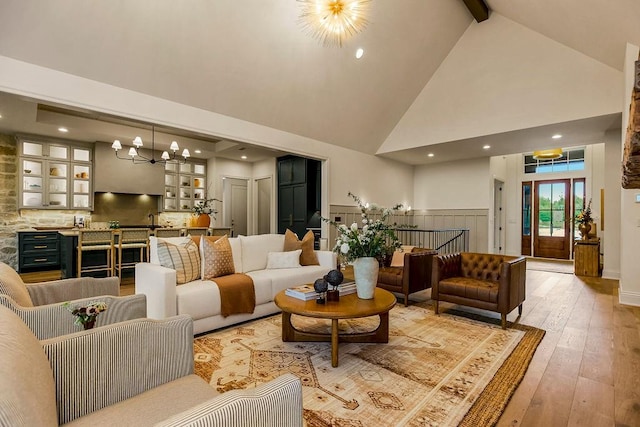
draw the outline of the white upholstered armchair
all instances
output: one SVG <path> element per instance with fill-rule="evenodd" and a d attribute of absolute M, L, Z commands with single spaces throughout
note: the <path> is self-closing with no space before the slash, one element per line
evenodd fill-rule
<path fill-rule="evenodd" d="M 107 303 L 108 309 L 97 318 L 97 326 L 115 323 L 127 320 L 146 317 L 146 299 L 144 295 L 135 295 L 123 297 L 119 297 L 119 281 L 118 277 L 100 278 L 84 277 L 29 284 L 25 284 L 15 270 L 6 264 L 0 262 L 0 304 L 9 308 L 17 314 L 29 327 L 39 339 L 45 339 L 76 332 L 83 328 L 73 323 L 73 317 L 62 304 L 68 301 L 74 306 L 80 306 L 92 301 L 99 300 Z"/>

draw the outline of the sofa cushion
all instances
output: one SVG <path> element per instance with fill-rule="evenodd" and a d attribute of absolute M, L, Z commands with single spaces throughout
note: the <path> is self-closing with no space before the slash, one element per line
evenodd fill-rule
<path fill-rule="evenodd" d="M 205 280 L 235 273 L 231 247 L 226 235 L 219 237 L 217 236 L 205 236 L 201 239 L 202 269 L 202 278 Z M 216 237 L 216 239 L 211 239 L 208 237 Z"/>
<path fill-rule="evenodd" d="M 237 236 L 232 238 L 228 238 L 229 243 L 231 247 L 233 260 L 234 264 L 234 268 L 235 272 L 244 272 L 242 264 L 242 248 L 240 239 Z"/>
<path fill-rule="evenodd" d="M 282 252 L 284 245 L 284 235 L 276 234 L 262 234 L 264 235 L 243 236 L 239 236 L 242 248 L 242 268 L 244 273 L 257 270 L 265 270 L 267 263 L 267 257 L 269 252 Z"/>
<path fill-rule="evenodd" d="M 177 287 L 176 288 L 176 304 L 178 313 L 188 314 L 195 320 L 203 319 L 214 316 L 221 315 L 221 302 L 219 290 L 214 280 L 196 280 Z M 268 276 L 255 277 L 252 273 L 246 274 L 252 278 L 254 285 L 256 305 L 264 304 L 273 300 L 271 280 Z"/>
<path fill-rule="evenodd" d="M 0 263 L 0 294 L 8 295 L 14 302 L 23 307 L 34 307 L 33 303 L 28 291 L 22 279 L 16 271 L 8 265 L 4 263 Z"/>
<path fill-rule="evenodd" d="M 115 425 L 128 426 L 154 425 L 178 413 L 189 409 L 219 395 L 214 388 L 210 386 L 197 375 L 193 374 L 164 384 L 133 397 L 89 414 L 64 425 L 66 426 L 87 425 L 98 427 L 102 426 L 106 427 Z"/>
<path fill-rule="evenodd" d="M 199 249 L 191 239 L 188 239 L 184 245 L 177 245 L 164 241 L 157 241 L 158 257 L 161 265 L 168 268 L 176 270 L 176 284 L 183 284 L 200 278 L 201 269 Z"/>
<path fill-rule="evenodd" d="M 498 303 L 498 295 L 499 283 L 494 281 L 482 280 L 466 277 L 460 277 L 452 277 L 442 280 L 438 284 L 438 291 L 440 295 L 452 295 L 463 298 L 494 303 Z"/>
<path fill-rule="evenodd" d="M 270 252 L 268 253 L 266 269 L 295 268 L 301 267 L 300 259 L 301 249 L 296 250 L 288 252 Z"/>
<path fill-rule="evenodd" d="M 291 230 L 287 229 L 284 236 L 284 245 L 283 252 L 292 251 L 301 249 L 300 264 L 304 266 L 309 265 L 319 265 L 319 263 L 314 248 L 314 243 L 315 237 L 314 233 L 310 230 L 306 233 L 302 240 L 299 240 L 298 236 L 293 232 Z"/>
<path fill-rule="evenodd" d="M 279 292 L 284 289 L 304 284 L 312 284 L 316 279 L 321 278 L 329 272 L 331 268 L 320 266 L 304 266 L 299 268 L 278 269 L 253 271 L 247 274 L 254 280 L 254 284 L 261 280 L 270 279 L 271 285 L 272 298 Z"/>
<path fill-rule="evenodd" d="M 494 254 L 462 253 L 461 256 L 461 275 L 463 276 L 481 280 L 487 280 L 498 281 L 500 277 L 500 264 L 505 261 L 505 256 Z"/>
<path fill-rule="evenodd" d="M 40 343 L 22 320 L 8 308 L 0 305 L 0 376 L 2 383 L 0 390 L 0 425 L 47 426 L 58 426 L 58 421 L 56 405 L 56 392 L 51 367 Z"/>

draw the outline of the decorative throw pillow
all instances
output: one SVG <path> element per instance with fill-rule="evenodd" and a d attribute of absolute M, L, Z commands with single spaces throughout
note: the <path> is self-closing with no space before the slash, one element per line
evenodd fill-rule
<path fill-rule="evenodd" d="M 314 235 L 312 231 L 308 231 L 303 238 L 301 242 L 295 233 L 288 229 L 285 231 L 284 250 L 286 252 L 301 249 L 300 262 L 301 266 L 312 265 L 319 265 L 318 259 L 314 249 Z"/>
<path fill-rule="evenodd" d="M 157 245 L 157 249 L 159 261 L 162 266 L 176 270 L 176 284 L 183 284 L 200 278 L 200 270 L 201 270 L 199 249 L 192 240 L 188 239 L 183 245 L 177 245 L 167 242 L 158 240 Z"/>
<path fill-rule="evenodd" d="M 404 257 L 405 253 L 409 253 L 413 251 L 414 246 L 403 245 L 400 249 L 394 251 L 390 266 L 393 267 L 403 267 L 404 265 Z"/>
<path fill-rule="evenodd" d="M 267 269 L 275 269 L 292 268 L 296 268 L 301 267 L 300 261 L 302 250 L 298 248 L 298 250 L 286 252 L 269 252 L 267 259 Z"/>
<path fill-rule="evenodd" d="M 203 279 L 205 280 L 235 273 L 234 264 L 231 248 L 228 238 L 225 234 L 224 236 L 209 236 L 217 239 L 203 238 L 201 240 L 203 259 Z"/>

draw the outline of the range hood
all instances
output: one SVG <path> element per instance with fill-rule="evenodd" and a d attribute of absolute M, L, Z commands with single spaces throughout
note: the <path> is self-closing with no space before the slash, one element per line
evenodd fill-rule
<path fill-rule="evenodd" d="M 104 192 L 134 194 L 163 195 L 164 191 L 164 166 L 161 164 L 134 164 L 129 161 L 118 159 L 115 155 L 114 151 L 109 143 L 96 142 L 94 152 L 94 175 L 95 179 L 94 184 L 94 192 Z"/>

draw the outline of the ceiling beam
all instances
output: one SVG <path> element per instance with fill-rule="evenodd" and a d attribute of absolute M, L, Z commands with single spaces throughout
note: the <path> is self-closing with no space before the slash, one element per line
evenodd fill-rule
<path fill-rule="evenodd" d="M 489 15 L 489 9 L 484 0 L 463 0 L 465 4 L 471 13 L 478 23 L 488 19 Z"/>

